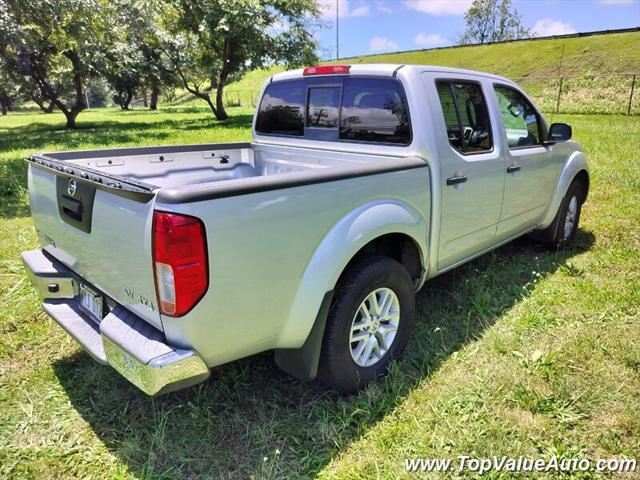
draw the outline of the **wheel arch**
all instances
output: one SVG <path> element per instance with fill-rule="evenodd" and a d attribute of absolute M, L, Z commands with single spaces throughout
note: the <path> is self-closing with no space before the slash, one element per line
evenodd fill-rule
<path fill-rule="evenodd" d="M 543 230 L 549 226 L 553 221 L 564 197 L 570 186 L 574 180 L 579 179 L 585 187 L 585 194 L 583 200 L 583 204 L 586 200 L 590 186 L 590 176 L 588 164 L 585 155 L 580 151 L 574 151 L 569 157 L 562 170 L 560 175 L 551 201 L 536 230 Z"/>
<path fill-rule="evenodd" d="M 582 169 L 575 175 L 574 180 L 579 181 L 584 188 L 583 195 L 581 202 L 584 203 L 587 199 L 590 187 L 590 177 L 588 172 L 586 169 Z"/>
<path fill-rule="evenodd" d="M 415 239 L 405 233 L 396 233 L 386 234 L 376 237 L 360 248 L 343 268 L 336 283 L 339 283 L 344 274 L 351 266 L 365 258 L 372 256 L 380 255 L 389 257 L 399 262 L 407 270 L 415 285 L 419 283 L 425 271 L 424 260 L 420 246 Z"/>

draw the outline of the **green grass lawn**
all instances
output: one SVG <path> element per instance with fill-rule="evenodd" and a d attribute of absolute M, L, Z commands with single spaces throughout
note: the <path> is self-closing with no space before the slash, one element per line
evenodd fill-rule
<path fill-rule="evenodd" d="M 640 457 L 640 118 L 619 116 L 554 116 L 573 125 L 575 138 L 582 143 L 592 164 L 592 189 L 574 246 L 553 254 L 526 240 L 518 240 L 428 283 L 417 297 L 418 323 L 404 358 L 393 366 L 391 373 L 356 396 L 342 397 L 311 383 L 300 383 L 279 371 L 268 353 L 216 368 L 207 383 L 156 399 L 147 398 L 110 368 L 98 365 L 43 313 L 26 279 L 18 253 L 37 246 L 25 192 L 25 166 L 21 158 L 35 151 L 139 145 L 232 141 L 250 139 L 251 110 L 233 109 L 228 124 L 216 123 L 204 108 L 175 108 L 157 112 L 109 110 L 82 112 L 77 131 L 65 131 L 62 115 L 16 114 L 0 119 L 0 478 L 302 478 L 396 478 L 406 476 L 403 458 L 508 455 L 538 457 Z"/>

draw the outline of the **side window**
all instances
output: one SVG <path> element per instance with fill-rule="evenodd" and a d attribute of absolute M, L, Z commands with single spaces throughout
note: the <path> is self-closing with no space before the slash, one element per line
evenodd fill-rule
<path fill-rule="evenodd" d="M 307 127 L 322 128 L 337 128 L 338 124 L 338 113 L 340 101 L 340 89 L 336 87 L 317 87 L 309 89 L 309 95 L 306 125 Z"/>
<path fill-rule="evenodd" d="M 270 83 L 263 96 L 256 121 L 256 131 L 259 133 L 296 136 L 302 136 L 304 132 L 304 114 L 306 95 L 306 83 L 301 80 Z"/>
<path fill-rule="evenodd" d="M 449 141 L 454 148 L 462 152 L 463 151 L 462 136 L 456 111 L 456 107 L 452 91 L 451 86 L 448 82 L 436 82 L 437 89 L 443 112 Z"/>
<path fill-rule="evenodd" d="M 488 109 L 480 85 L 468 82 L 446 81 L 438 81 L 436 85 L 443 112 L 449 140 L 452 147 L 464 154 L 484 152 L 492 149 L 493 144 Z"/>
<path fill-rule="evenodd" d="M 495 90 L 507 136 L 509 148 L 533 146 L 541 144 L 542 138 L 540 127 L 541 122 L 539 117 L 532 105 L 527 101 L 525 97 L 515 90 L 508 87 L 496 85 Z"/>
<path fill-rule="evenodd" d="M 409 144 L 411 140 L 411 131 L 407 103 L 399 81 L 388 79 L 352 78 L 345 78 L 343 86 L 343 98 L 340 127 L 340 139 L 373 142 L 401 144 Z"/>

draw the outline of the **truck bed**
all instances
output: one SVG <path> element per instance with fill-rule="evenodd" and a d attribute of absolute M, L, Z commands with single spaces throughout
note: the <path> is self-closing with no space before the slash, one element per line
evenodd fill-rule
<path fill-rule="evenodd" d="M 424 165 L 423 161 L 415 158 L 389 157 L 333 151 L 329 152 L 307 148 L 281 147 L 243 143 L 232 143 L 115 149 L 34 154 L 28 161 L 68 176 L 75 176 L 94 183 L 100 188 L 113 190 L 145 201 L 155 194 L 164 203 L 182 203 L 324 181 L 409 168 Z"/>

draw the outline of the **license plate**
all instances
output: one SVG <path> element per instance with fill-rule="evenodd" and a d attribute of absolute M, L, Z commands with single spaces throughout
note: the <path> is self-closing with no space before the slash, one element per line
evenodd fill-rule
<path fill-rule="evenodd" d="M 82 310 L 99 323 L 103 317 L 103 297 L 99 294 L 93 291 L 84 285 L 80 285 L 79 292 L 79 303 Z"/>

